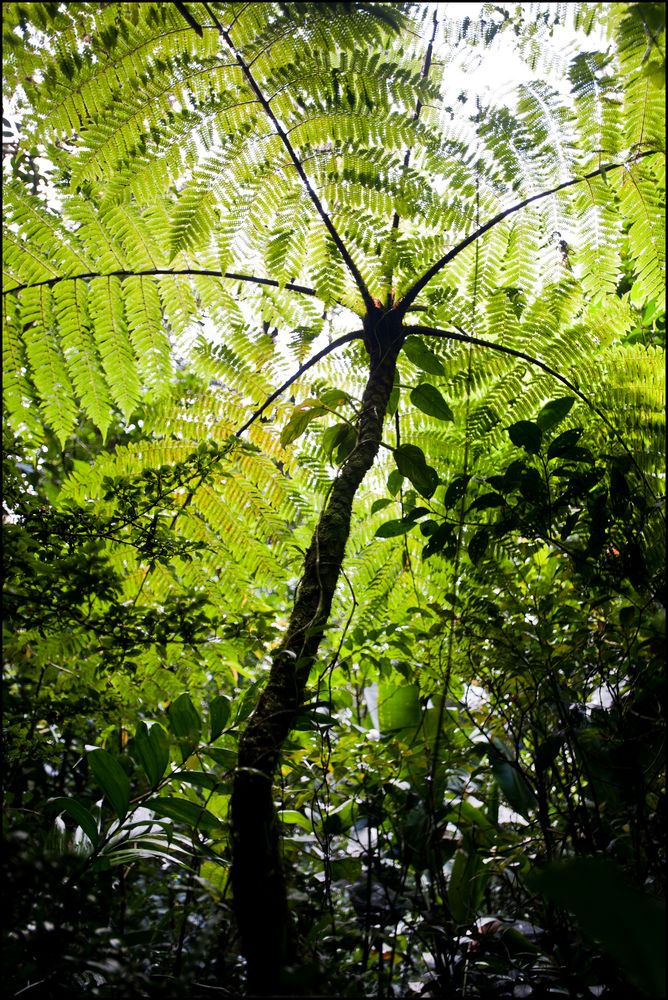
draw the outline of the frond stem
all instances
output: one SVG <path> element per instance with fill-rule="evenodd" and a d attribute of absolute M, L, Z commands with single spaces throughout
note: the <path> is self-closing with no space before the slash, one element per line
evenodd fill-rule
<path fill-rule="evenodd" d="M 532 203 L 546 198 L 560 191 L 584 182 L 613 170 L 629 168 L 630 162 L 606 164 L 582 176 L 570 179 L 548 190 L 532 196 L 501 212 L 489 220 L 460 242 L 428 269 L 412 286 L 402 298 L 397 308 L 403 316 L 422 290 L 441 270 L 465 249 L 502 221 Z M 639 153 L 633 159 L 637 160 L 651 155 L 655 155 L 661 151 L 652 149 Z"/>
<path fill-rule="evenodd" d="M 357 330 L 344 335 L 325 347 L 302 365 L 293 375 L 268 397 L 260 407 L 255 411 L 244 425 L 235 432 L 235 437 L 240 437 L 267 408 L 279 396 L 303 374 L 328 354 L 344 344 L 363 337 L 363 330 Z"/>
<path fill-rule="evenodd" d="M 291 282 L 287 282 L 283 285 L 275 279 L 265 278 L 231 272 L 224 272 L 208 269 L 189 268 L 185 269 L 166 269 L 154 268 L 138 271 L 123 269 L 103 273 L 97 272 L 89 272 L 72 275 L 63 275 L 41 281 L 25 284 L 19 284 L 2 292 L 3 296 L 30 288 L 45 286 L 52 286 L 64 281 L 84 280 L 102 277 L 116 276 L 122 278 L 141 276 L 177 276 L 181 275 L 190 276 L 208 276 L 248 282 L 263 285 L 279 288 L 317 297 L 317 292 L 312 288 Z"/>
<path fill-rule="evenodd" d="M 312 185 L 294 148 L 286 132 L 276 117 L 267 99 L 261 90 L 250 68 L 236 48 L 228 31 L 223 26 L 205 1 L 203 6 L 215 24 L 221 36 L 234 55 L 249 85 L 270 121 L 284 146 L 316 210 L 321 218 L 350 273 L 358 289 L 368 312 L 374 305 L 373 299 L 362 276 Z"/>
<path fill-rule="evenodd" d="M 433 49 L 438 26 L 437 12 L 434 10 L 432 34 L 425 55 L 421 72 L 421 80 L 427 80 L 432 62 Z M 391 307 L 393 274 L 394 268 L 392 259 L 390 259 L 390 266 L 387 278 L 387 289 L 386 304 L 388 308 Z M 400 223 L 400 217 L 399 212 L 395 210 L 392 221 L 390 235 L 390 246 L 397 235 Z M 423 104 L 418 96 L 412 120 L 415 124 L 419 119 Z M 408 147 L 405 153 L 403 164 L 403 172 L 404 176 L 410 164 L 412 148 Z"/>

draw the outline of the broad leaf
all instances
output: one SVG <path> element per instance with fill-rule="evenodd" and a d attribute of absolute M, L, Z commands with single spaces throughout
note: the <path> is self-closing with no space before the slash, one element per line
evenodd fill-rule
<path fill-rule="evenodd" d="M 489 541 L 489 530 L 486 528 L 481 528 L 472 537 L 468 545 L 468 554 L 473 564 L 477 565 L 483 557 L 486 551 Z"/>
<path fill-rule="evenodd" d="M 487 493 L 476 498 L 471 504 L 468 509 L 468 511 L 490 509 L 505 506 L 505 501 L 503 497 L 497 493 Z"/>
<path fill-rule="evenodd" d="M 319 399 L 306 399 L 294 409 L 293 413 L 280 435 L 281 444 L 286 447 L 302 435 L 312 420 L 324 415 L 330 411 Z"/>
<path fill-rule="evenodd" d="M 415 526 L 415 521 L 408 518 L 390 520 L 379 526 L 375 533 L 376 537 L 383 538 L 389 538 L 405 534 Z"/>
<path fill-rule="evenodd" d="M 118 761 L 107 751 L 101 748 L 94 748 L 87 751 L 88 763 L 94 776 L 112 807 L 121 820 L 125 818 L 128 810 L 130 798 L 130 785 L 128 777 Z"/>
<path fill-rule="evenodd" d="M 476 916 L 483 897 L 485 888 L 491 873 L 482 856 L 472 844 L 456 850 L 448 884 L 448 906 L 454 920 L 462 926 L 471 923 Z"/>
<path fill-rule="evenodd" d="M 411 481 L 418 493 L 427 498 L 432 496 L 439 482 L 438 472 L 428 465 L 421 449 L 413 445 L 402 445 L 394 451 L 395 462 L 400 473 Z"/>
<path fill-rule="evenodd" d="M 134 752 L 146 774 L 150 785 L 153 789 L 162 778 L 169 762 L 169 739 L 163 728 L 155 722 L 150 727 L 142 720 L 137 727 L 134 742 Z"/>
<path fill-rule="evenodd" d="M 218 694 L 209 704 L 210 728 L 210 740 L 214 741 L 220 736 L 230 716 L 230 702 L 228 698 Z"/>
<path fill-rule="evenodd" d="M 47 806 L 50 811 L 65 812 L 74 819 L 84 832 L 95 848 L 99 839 L 99 832 L 95 818 L 86 807 L 76 800 L 64 797 L 57 797 L 48 800 Z"/>
<path fill-rule="evenodd" d="M 647 995 L 658 998 L 665 996 L 665 904 L 658 899 L 642 893 L 630 885 L 626 877 L 616 864 L 607 859 L 581 857 L 550 865 L 542 870 L 535 870 L 526 878 L 530 888 L 551 901 L 569 910 L 587 936 L 598 943 L 611 958 L 622 967 L 630 981 Z"/>
<path fill-rule="evenodd" d="M 313 835 L 313 822 L 301 813 L 296 810 L 283 810 L 278 812 L 278 817 L 283 823 L 288 824 L 298 825 L 308 833 Z"/>
<path fill-rule="evenodd" d="M 530 421 L 525 420 L 521 420 L 512 425 L 507 429 L 512 442 L 516 445 L 522 447 L 531 454 L 539 453 L 542 442 L 542 431 L 539 425 Z"/>
<path fill-rule="evenodd" d="M 561 397 L 546 404 L 540 411 L 536 418 L 536 422 L 540 429 L 544 432 L 549 430 L 562 420 L 570 411 L 575 402 L 575 397 Z"/>
<path fill-rule="evenodd" d="M 454 528 L 450 523 L 444 522 L 439 525 L 432 531 L 431 526 L 432 522 L 426 522 L 421 525 L 421 533 L 425 534 L 429 531 L 429 540 L 422 550 L 422 558 L 426 559 L 435 554 L 441 553 L 445 550 L 450 550 L 455 544 L 456 540 L 456 536 Z"/>
<path fill-rule="evenodd" d="M 388 733 L 398 730 L 419 727 L 421 719 L 421 707 L 419 701 L 419 690 L 417 685 L 409 684 L 398 687 L 394 685 L 380 685 L 378 693 L 378 711 L 380 730 L 384 733 Z"/>
<path fill-rule="evenodd" d="M 237 761 L 237 753 L 233 750 L 226 748 L 221 748 L 207 747 L 202 751 L 205 755 L 213 760 L 218 764 L 223 767 L 230 773 L 236 765 Z"/>
<path fill-rule="evenodd" d="M 408 359 L 417 367 L 426 372 L 433 375 L 444 375 L 445 371 L 442 363 L 432 350 L 425 345 L 416 335 L 408 336 L 404 344 L 403 351 Z"/>
<path fill-rule="evenodd" d="M 548 448 L 547 455 L 548 460 L 557 457 L 567 457 L 569 453 L 577 443 L 583 432 L 583 428 L 574 428 L 564 432 L 552 441 Z"/>
<path fill-rule="evenodd" d="M 356 437 L 356 431 L 347 423 L 343 422 L 334 425 L 325 429 L 322 439 L 322 445 L 327 456 L 331 458 L 332 454 L 336 451 L 338 461 L 338 449 L 350 438 L 352 434 L 354 440 Z"/>
<path fill-rule="evenodd" d="M 157 814 L 181 822 L 194 829 L 199 829 L 208 833 L 214 833 L 223 829 L 223 825 L 220 820 L 204 807 L 187 799 L 172 797 L 161 797 L 145 801 L 145 806 Z"/>
<path fill-rule="evenodd" d="M 170 728 L 178 740 L 184 760 L 199 742 L 201 734 L 201 719 L 188 694 L 184 692 L 170 705 L 167 712 Z"/>
<path fill-rule="evenodd" d="M 203 788 L 207 790 L 212 791 L 220 788 L 221 782 L 214 774 L 206 772 L 185 769 L 177 772 L 174 776 L 175 779 L 198 788 Z"/>
<path fill-rule="evenodd" d="M 452 507 L 459 502 L 466 492 L 469 481 L 470 482 L 471 476 L 467 474 L 456 477 L 447 487 L 444 498 L 444 505 L 448 508 Z"/>
<path fill-rule="evenodd" d="M 428 383 L 422 383 L 413 389 L 410 395 L 411 403 L 425 413 L 442 421 L 454 421 L 454 416 L 450 408 L 438 389 Z"/>
<path fill-rule="evenodd" d="M 537 806 L 537 801 L 534 793 L 523 774 L 515 764 L 490 753 L 490 762 L 492 771 L 496 780 L 508 803 L 513 810 L 525 818 L 529 818 L 530 814 Z"/>
<path fill-rule="evenodd" d="M 396 496 L 399 492 L 402 486 L 405 477 L 401 473 L 398 469 L 392 471 L 389 475 L 387 481 L 387 486 L 388 490 L 392 496 Z"/>

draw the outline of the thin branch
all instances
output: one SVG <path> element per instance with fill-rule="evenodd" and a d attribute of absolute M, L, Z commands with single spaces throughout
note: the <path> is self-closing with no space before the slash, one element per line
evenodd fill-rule
<path fill-rule="evenodd" d="M 403 297 L 398 307 L 398 311 L 404 315 L 422 290 L 438 273 L 460 253 L 499 223 L 532 203 L 548 197 L 560 191 L 584 182 L 612 170 L 628 168 L 629 162 L 604 165 L 580 177 L 573 178 L 558 185 L 548 190 L 532 196 L 501 212 L 489 220 L 460 242 L 434 264 L 417 280 Z M 636 154 L 635 160 L 659 153 L 659 150 L 651 150 Z"/>
<path fill-rule="evenodd" d="M 269 286 L 313 296 L 317 296 L 317 292 L 312 288 L 289 282 L 283 285 L 278 280 L 230 272 L 224 272 L 207 269 L 190 268 L 177 270 L 171 269 L 150 269 L 143 271 L 135 271 L 124 269 L 104 273 L 90 272 L 73 275 L 65 275 L 27 284 L 19 284 L 2 292 L 2 296 L 30 288 L 45 286 L 52 286 L 60 282 L 116 276 L 121 278 L 158 275 L 173 276 L 183 275 L 190 276 L 208 276 L 248 282 Z"/>
<path fill-rule="evenodd" d="M 248 65 L 236 48 L 229 33 L 212 12 L 208 4 L 204 1 L 203 6 L 215 24 L 221 36 L 234 55 L 248 83 L 283 144 L 316 210 L 320 216 L 349 271 L 369 312 L 374 309 L 374 302 L 363 278 L 308 178 L 301 162 L 285 131 L 276 117 L 268 101 L 260 89 Z"/>
<path fill-rule="evenodd" d="M 339 338 L 320 351 L 301 366 L 292 376 L 267 398 L 263 404 L 257 409 L 243 426 L 234 434 L 239 438 L 265 410 L 268 406 L 302 375 L 324 357 L 340 346 L 354 340 L 363 338 L 363 331 L 359 330 L 348 333 Z"/>
<path fill-rule="evenodd" d="M 445 331 L 430 327 L 416 325 L 404 327 L 408 332 L 419 334 L 423 336 L 432 336 L 452 340 L 483 347 L 520 359 L 541 369 L 564 385 L 598 415 L 619 442 L 631 460 L 636 469 L 646 484 L 651 495 L 656 499 L 655 495 L 644 474 L 634 457 L 623 437 L 603 412 L 593 403 L 590 398 L 568 379 L 550 366 L 536 358 L 521 351 L 475 337 L 467 335 L 462 332 Z"/>

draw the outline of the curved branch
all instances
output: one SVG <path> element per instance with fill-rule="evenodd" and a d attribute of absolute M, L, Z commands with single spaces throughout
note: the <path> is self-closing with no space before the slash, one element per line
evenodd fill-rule
<path fill-rule="evenodd" d="M 591 409 L 605 424 L 619 442 L 631 460 L 638 473 L 645 482 L 652 496 L 656 497 L 643 472 L 621 434 L 602 411 L 579 389 L 568 379 L 550 366 L 536 358 L 524 352 L 465 334 L 439 330 L 435 328 L 416 325 L 405 327 L 407 332 L 457 341 L 487 348 L 519 359 L 538 367 L 563 384 Z"/>
<path fill-rule="evenodd" d="M 570 179 L 548 190 L 532 196 L 501 212 L 489 220 L 460 242 L 434 264 L 419 278 L 402 298 L 397 308 L 402 317 L 407 311 L 425 286 L 449 263 L 460 253 L 499 223 L 530 204 L 548 197 L 560 191 L 584 182 L 612 170 L 622 169 L 628 167 L 628 162 L 607 164 L 579 177 Z M 650 150 L 637 154 L 635 160 L 659 153 L 659 150 Z"/>
<path fill-rule="evenodd" d="M 305 372 L 332 351 L 346 343 L 363 338 L 363 330 L 351 332 L 339 338 L 327 346 L 302 365 L 295 374 L 294 374 L 267 398 L 263 404 L 258 408 L 241 428 L 235 432 L 235 437 L 240 437 L 274 400 L 279 396 Z"/>
<path fill-rule="evenodd" d="M 248 83 L 284 146 L 299 176 L 310 199 L 328 231 L 355 283 L 368 312 L 375 306 L 373 299 L 362 276 L 308 178 L 301 162 L 285 131 L 276 117 L 267 99 L 262 92 L 253 75 L 250 68 L 234 45 L 228 30 L 226 30 L 205 1 L 204 7 L 216 26 L 221 36 L 235 57 Z"/>
<path fill-rule="evenodd" d="M 289 282 L 282 286 L 280 282 L 275 279 L 263 278 L 231 272 L 224 272 L 207 269 L 190 268 L 181 270 L 165 269 L 148 269 L 144 271 L 135 271 L 123 269 L 104 273 L 90 272 L 73 275 L 65 275 L 27 284 L 20 284 L 2 291 L 2 296 L 30 288 L 45 286 L 52 286 L 64 281 L 84 280 L 93 278 L 117 276 L 121 278 L 140 276 L 176 276 L 180 275 L 193 276 L 209 276 L 249 282 L 279 288 L 317 297 L 315 289 Z"/>

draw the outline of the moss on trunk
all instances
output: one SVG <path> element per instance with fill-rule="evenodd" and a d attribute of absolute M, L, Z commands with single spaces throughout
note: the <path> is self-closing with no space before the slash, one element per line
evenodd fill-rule
<path fill-rule="evenodd" d="M 231 802 L 234 906 L 241 939 L 241 949 L 247 961 L 249 992 L 254 995 L 279 995 L 288 991 L 282 972 L 297 959 L 287 900 L 285 877 L 281 864 L 278 822 L 273 802 L 273 781 L 282 746 L 294 724 L 329 616 L 344 557 L 355 494 L 374 461 L 381 441 L 383 422 L 394 379 L 397 358 L 405 336 L 398 316 L 390 312 L 383 315 L 380 309 L 365 319 L 365 341 L 371 361 L 357 427 L 358 442 L 337 475 L 307 551 L 302 577 L 284 641 L 273 656 L 269 679 L 241 736 Z"/>

